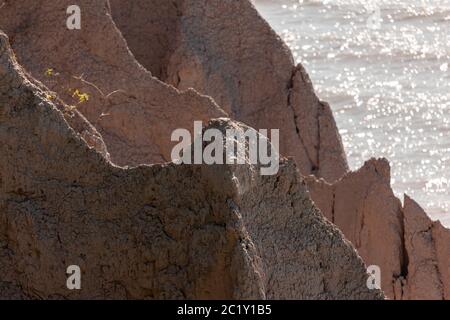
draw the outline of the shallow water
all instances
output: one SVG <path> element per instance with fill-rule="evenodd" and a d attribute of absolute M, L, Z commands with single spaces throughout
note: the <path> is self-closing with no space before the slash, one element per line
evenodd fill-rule
<path fill-rule="evenodd" d="M 255 6 L 292 49 L 295 59 L 307 68 L 319 97 L 331 104 L 344 144 L 351 168 L 356 169 L 363 165 L 364 161 L 372 157 L 386 157 L 391 162 L 393 189 L 400 198 L 405 192 L 422 205 L 433 219 L 439 219 L 450 227 L 450 0 L 365 0 L 255 0 Z"/>

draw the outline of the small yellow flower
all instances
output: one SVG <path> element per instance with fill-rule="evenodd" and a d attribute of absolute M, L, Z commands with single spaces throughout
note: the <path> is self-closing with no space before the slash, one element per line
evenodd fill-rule
<path fill-rule="evenodd" d="M 54 100 L 56 97 L 56 95 L 47 93 L 46 96 L 47 99 L 50 100 Z"/>
<path fill-rule="evenodd" d="M 50 68 L 49 68 L 45 71 L 45 75 L 49 77 L 53 76 L 54 74 L 54 69 Z"/>
<path fill-rule="evenodd" d="M 82 93 L 77 89 L 73 92 L 72 97 L 78 98 L 79 103 L 83 103 L 89 101 L 90 96 L 86 93 Z"/>
<path fill-rule="evenodd" d="M 81 103 L 85 102 L 89 100 L 89 95 L 85 93 L 84 93 L 80 95 L 79 98 L 79 102 Z"/>

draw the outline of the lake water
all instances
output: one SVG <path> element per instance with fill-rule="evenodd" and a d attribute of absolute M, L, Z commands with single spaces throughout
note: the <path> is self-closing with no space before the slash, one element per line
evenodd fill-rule
<path fill-rule="evenodd" d="M 391 161 L 393 189 L 400 198 L 405 192 L 420 203 L 432 218 L 440 220 L 450 227 L 450 0 L 393 0 L 387 1 L 325 0 L 254 0 L 255 6 L 290 47 L 296 60 L 305 66 L 311 77 L 319 97 L 331 104 L 345 147 L 351 169 L 358 169 L 369 157 L 385 157 Z"/>

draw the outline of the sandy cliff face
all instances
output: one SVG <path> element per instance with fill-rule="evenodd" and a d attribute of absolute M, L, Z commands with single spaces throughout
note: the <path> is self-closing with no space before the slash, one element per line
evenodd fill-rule
<path fill-rule="evenodd" d="M 82 11 L 82 30 L 68 31 L 65 25 L 70 0 L 38 1 L 7 1 L 0 11 L 0 28 L 8 33 L 15 57 L 4 34 L 0 35 L 0 280 L 0 298 L 255 298 L 382 299 L 381 292 L 367 290 L 365 268 L 354 247 L 367 263 L 381 266 L 382 286 L 388 297 L 398 299 L 449 298 L 450 231 L 433 221 L 408 197 L 403 207 L 390 188 L 389 164 L 383 160 L 372 160 L 356 172 L 349 174 L 343 149 L 330 108 L 316 97 L 310 79 L 302 66 L 294 66 L 290 52 L 248 1 L 221 0 L 77 1 Z M 191 130 L 194 121 L 230 116 L 258 129 L 280 129 L 281 154 L 295 156 L 295 163 L 283 159 L 277 176 L 260 177 L 257 166 L 179 166 L 169 163 L 127 168 L 121 166 L 167 162 L 170 158 L 172 130 L 179 128 Z M 67 265 L 76 264 L 82 267 L 84 290 L 70 293 L 65 286 Z M 223 131 L 230 127 L 247 128 L 244 124 L 222 118 L 208 125 Z M 89 94 L 86 102 L 77 101 L 76 91 Z M 344 235 L 322 217 L 316 206 Z M 296 169 L 305 175 L 315 174 L 303 180 Z"/>
<path fill-rule="evenodd" d="M 89 94 L 90 100 L 78 108 L 100 132 L 107 143 L 113 161 L 119 165 L 161 162 L 169 160 L 170 143 L 166 139 L 175 128 L 191 128 L 193 120 L 203 120 L 228 115 L 258 129 L 280 129 L 281 153 L 294 156 L 301 172 L 306 175 L 312 173 L 333 182 L 347 172 L 348 168 L 341 141 L 329 106 L 317 98 L 307 75 L 301 66 L 295 66 L 289 50 L 248 1 L 112 1 L 111 6 L 114 17 L 138 60 L 160 79 L 186 92 L 180 95 L 176 90 L 155 79 L 137 63 L 111 18 L 108 1 L 79 1 L 82 11 L 82 30 L 68 31 L 64 26 L 67 17 L 66 8 L 72 3 L 66 0 L 34 2 L 30 1 L 7 2 L 0 12 L 0 26 L 12 39 L 12 45 L 20 62 L 31 74 L 68 101 L 73 100 L 72 93 L 76 89 Z M 51 78 L 44 75 L 46 68 L 53 68 L 58 75 Z M 225 111 L 209 99 L 193 92 L 192 88 L 213 98 Z"/>
<path fill-rule="evenodd" d="M 334 184 L 330 184 L 322 180 L 318 180 L 312 176 L 307 178 L 307 182 L 311 197 L 326 217 L 340 228 L 345 235 L 353 244 L 363 258 L 367 265 L 378 265 L 381 269 L 382 289 L 390 299 L 448 299 L 449 265 L 450 248 L 449 244 L 450 230 L 446 229 L 438 222 L 433 222 L 415 202 L 405 195 L 404 208 L 394 194 L 390 186 L 390 170 L 389 163 L 385 160 L 369 160 L 359 171 L 350 173 Z"/>
<path fill-rule="evenodd" d="M 0 26 L 11 39 L 12 45 L 19 61 L 31 75 L 41 81 L 70 105 L 76 105 L 78 110 L 97 128 L 108 146 L 112 161 L 119 165 L 134 165 L 169 161 L 172 144 L 169 139 L 172 131 L 178 128 L 192 129 L 193 121 L 198 120 L 206 121 L 214 117 L 226 116 L 225 112 L 213 102 L 211 98 L 199 95 L 193 89 L 182 92 L 152 77 L 150 73 L 137 63 L 111 19 L 107 1 L 77 1 L 82 9 L 82 30 L 67 30 L 66 25 L 67 16 L 66 11 L 72 1 L 22 1 L 6 2 L 0 11 Z M 76 90 L 88 94 L 89 100 L 79 105 L 73 94 Z M 53 76 L 46 75 L 47 69 L 53 69 Z"/>
<path fill-rule="evenodd" d="M 280 129 L 281 154 L 294 157 L 302 174 L 314 174 L 329 181 L 334 181 L 346 173 L 348 169 L 344 150 L 329 105 L 319 100 L 315 94 L 310 79 L 301 65 L 295 66 L 291 52 L 265 21 L 259 15 L 250 1 L 218 0 L 147 0 L 129 1 L 111 0 L 112 17 L 122 32 L 138 61 L 156 76 L 180 89 L 194 88 L 198 91 L 212 97 L 230 116 L 255 128 Z"/>
<path fill-rule="evenodd" d="M 403 299 L 450 299 L 450 230 L 446 229 L 439 221 L 432 222 L 427 215 L 419 205 L 407 196 L 405 196 L 404 207 L 405 246 L 408 256 L 408 272 L 407 281 L 403 293 Z"/>
<path fill-rule="evenodd" d="M 71 127 L 62 110 L 46 98 L 45 88 L 38 87 L 16 62 L 5 35 L 0 34 L 0 201 L 0 298 L 301 298 L 340 299 L 351 298 L 382 299 L 380 291 L 367 289 L 365 267 L 352 246 L 332 224 L 326 221 L 312 203 L 293 162 L 282 160 L 279 174 L 273 176 L 260 176 L 257 166 L 193 166 L 169 164 L 147 166 L 125 169 L 113 166 L 104 155 L 89 146 L 80 133 Z M 82 268 L 82 291 L 67 291 L 65 269 L 73 263 Z M 226 119 L 211 121 L 210 126 L 223 131 L 230 127 L 241 128 L 246 126 Z"/>

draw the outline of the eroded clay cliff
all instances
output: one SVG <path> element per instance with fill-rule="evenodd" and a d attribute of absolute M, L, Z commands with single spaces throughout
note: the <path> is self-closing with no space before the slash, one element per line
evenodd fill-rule
<path fill-rule="evenodd" d="M 180 89 L 193 88 L 212 97 L 231 116 L 255 128 L 280 129 L 281 152 L 295 158 L 301 172 L 306 175 L 311 173 L 330 181 L 334 181 L 346 173 L 348 168 L 340 137 L 329 105 L 317 98 L 307 74 L 301 65 L 295 66 L 290 50 L 258 13 L 250 1 L 218 0 L 146 0 L 130 1 L 110 0 L 113 17 L 137 59 L 156 76 Z"/>
<path fill-rule="evenodd" d="M 20 62 L 30 73 L 69 102 L 74 89 L 89 93 L 90 99 L 78 108 L 101 133 L 108 144 L 112 159 L 119 165 L 161 162 L 169 160 L 171 143 L 166 139 L 175 128 L 191 128 L 193 120 L 203 120 L 228 115 L 257 129 L 280 129 L 281 153 L 294 156 L 302 174 L 313 173 L 332 182 L 347 172 L 347 164 L 341 141 L 329 106 L 317 98 L 307 75 L 301 66 L 295 66 L 290 51 L 264 20 L 260 17 L 250 1 L 211 0 L 205 1 L 112 1 L 111 6 L 115 19 L 129 43 L 131 50 L 142 64 L 163 81 L 188 92 L 181 95 L 174 89 L 155 79 L 136 62 L 109 14 L 108 1 L 77 1 L 82 13 L 82 30 L 71 31 L 65 28 L 66 8 L 74 2 L 64 0 L 38 2 L 29 0 L 7 2 L 0 12 L 0 26 L 12 39 L 12 45 Z M 214 102 L 193 92 L 192 88 L 213 98 L 225 111 L 221 110 Z M 44 75 L 46 68 L 54 68 L 56 76 Z"/>
<path fill-rule="evenodd" d="M 60 98 L 78 109 L 101 134 L 107 145 L 113 162 L 119 165 L 133 165 L 165 162 L 170 160 L 170 151 L 173 145 L 170 139 L 171 133 L 178 128 L 185 128 L 191 130 L 195 120 L 207 121 L 212 118 L 226 116 L 225 112 L 215 104 L 211 98 L 200 95 L 191 89 L 182 92 L 156 79 L 135 60 L 111 18 L 107 1 L 77 1 L 81 8 L 82 30 L 68 30 L 66 26 L 67 15 L 66 10 L 74 2 L 66 0 L 38 1 L 7 1 L 0 11 L 0 28 L 12 39 L 11 43 L 19 61 L 31 75 L 43 83 Z M 88 95 L 88 100 L 80 104 L 75 93 L 77 89 L 80 93 Z"/>
<path fill-rule="evenodd" d="M 16 62 L 5 35 L 0 33 L 0 236 L 0 298 L 266 298 L 375 299 L 382 298 L 380 291 L 367 289 L 365 267 L 353 247 L 332 224 L 326 221 L 310 200 L 304 183 L 292 161 L 282 160 L 279 174 L 272 176 L 260 176 L 257 166 L 195 166 L 168 164 L 145 166 L 127 169 L 114 166 L 104 155 L 88 145 L 80 133 L 71 127 L 62 110 L 47 98 L 45 88 L 37 86 Z M 81 266 L 83 290 L 69 291 L 66 287 L 66 267 L 73 264 Z M 226 118 L 210 122 L 210 126 L 223 131 L 229 127 L 250 129 Z"/>
<path fill-rule="evenodd" d="M 449 299 L 450 268 L 450 247 L 449 243 L 450 231 L 442 226 L 440 222 L 433 222 L 415 202 L 405 195 L 404 208 L 400 200 L 396 198 L 390 186 L 390 166 L 386 159 L 377 160 L 372 159 L 357 171 L 348 174 L 334 184 L 329 184 L 323 180 L 319 180 L 311 176 L 306 179 L 312 199 L 326 217 L 340 228 L 346 237 L 352 242 L 367 265 L 376 265 L 381 268 L 382 288 L 386 295 L 392 299 Z"/>
<path fill-rule="evenodd" d="M 404 208 L 405 249 L 407 253 L 408 260 L 407 271 L 407 281 L 403 283 L 403 299 L 450 299 L 450 230 L 446 228 L 438 221 L 432 221 L 418 204 L 413 200 L 405 195 Z"/>
<path fill-rule="evenodd" d="M 357 172 L 349 174 L 340 138 L 329 106 L 317 98 L 304 67 L 295 65 L 288 49 L 247 0 L 188 0 L 110 1 L 75 1 L 82 9 L 82 30 L 66 29 L 67 9 L 74 1 L 24 1 L 6 1 L 0 11 L 0 28 L 6 31 L 21 67 L 17 63 L 4 35 L 0 35 L 0 248 L 0 298 L 317 298 L 321 299 L 382 298 L 381 292 L 367 290 L 365 267 L 352 246 L 332 224 L 323 219 L 315 206 L 344 233 L 367 263 L 381 266 L 382 286 L 388 297 L 398 299 L 449 298 L 449 230 L 430 220 L 412 199 L 406 198 L 404 208 L 391 190 L 388 162 L 371 160 Z M 171 163 L 152 165 L 170 160 L 172 130 L 179 128 L 192 130 L 193 120 L 205 121 L 227 115 L 259 129 L 281 129 L 281 154 L 293 156 L 301 173 L 327 179 L 306 178 L 313 205 L 294 163 L 283 159 L 279 174 L 262 178 L 255 166 L 177 166 Z M 82 266 L 84 291 L 67 292 L 65 268 L 72 263 Z M 223 130 L 228 127 L 248 128 L 229 119 L 211 120 L 210 126 Z M 148 164 L 130 169 L 115 166 Z M 88 95 L 80 102 L 76 92 Z"/>

